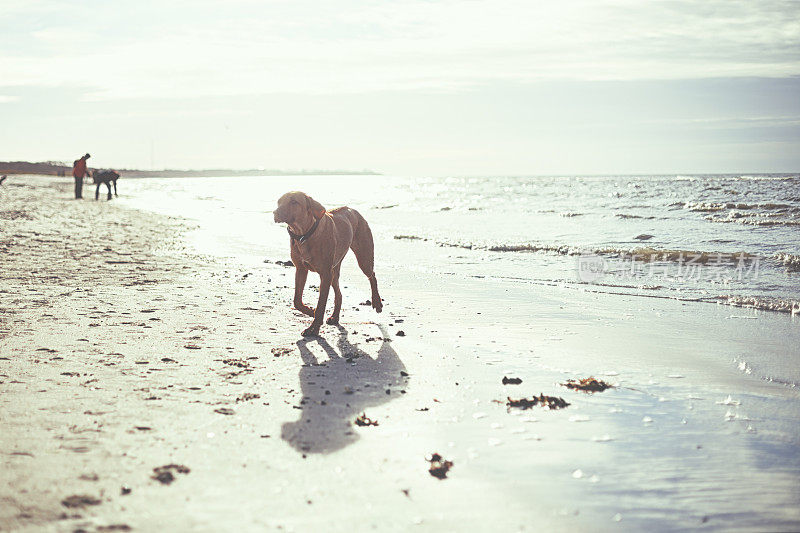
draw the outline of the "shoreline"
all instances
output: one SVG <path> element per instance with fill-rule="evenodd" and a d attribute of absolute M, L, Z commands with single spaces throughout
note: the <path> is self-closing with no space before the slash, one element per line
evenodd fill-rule
<path fill-rule="evenodd" d="M 104 202 L 69 200 L 69 182 L 0 190 L 3 213 L 27 213 L 2 218 L 5 246 L 3 308 L 18 307 L 9 333 L 0 338 L 0 450 L 4 475 L 0 488 L 0 529 L 97 530 L 122 523 L 134 529 L 258 529 L 307 530 L 493 528 L 671 529 L 695 527 L 792 530 L 798 528 L 800 394 L 795 388 L 759 378 L 798 360 L 798 329 L 782 314 L 748 312 L 757 319 L 736 318 L 723 306 L 684 313 L 680 301 L 654 302 L 537 287 L 535 303 L 508 288 L 503 294 L 482 294 L 479 286 L 435 275 L 421 288 L 415 273 L 392 270 L 378 274 L 388 306 L 381 316 L 356 305 L 366 293 L 358 274 L 346 271 L 342 329 L 324 327 L 322 339 L 303 339 L 298 335 L 307 319 L 290 310 L 293 270 L 273 264 L 245 265 L 233 259 L 199 256 L 187 244 L 190 223 Z M 563 397 L 572 405 L 559 411 L 507 409 L 504 399 L 542 393 Z M 560 383 L 592 374 L 617 386 L 594 396 L 568 390 Z M 430 477 L 424 457 L 436 452 L 455 463 L 446 481 Z M 153 469 L 172 464 L 187 466 L 169 486 L 152 479 Z M 61 502 L 72 495 L 90 495 L 100 503 L 70 509 Z M 363 412 L 380 425 L 357 428 L 353 419 Z M 521 377 L 520 386 L 500 384 L 504 376 Z"/>

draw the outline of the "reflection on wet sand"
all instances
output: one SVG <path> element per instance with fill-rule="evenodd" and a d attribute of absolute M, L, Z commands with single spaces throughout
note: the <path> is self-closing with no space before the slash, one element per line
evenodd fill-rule
<path fill-rule="evenodd" d="M 281 437 L 299 451 L 305 453 L 329 453 L 339 450 L 356 441 L 359 437 L 354 430 L 353 421 L 365 409 L 383 404 L 399 396 L 408 385 L 409 378 L 405 373 L 405 367 L 388 340 L 383 341 L 374 357 L 350 342 L 346 330 L 340 326 L 336 349 L 323 338 L 303 339 L 297 342 L 303 362 L 299 375 L 303 395 L 301 417 L 297 421 L 283 423 Z M 320 363 L 309 347 L 317 343 L 330 359 Z M 381 326 L 381 336 L 386 339 L 388 333 Z"/>

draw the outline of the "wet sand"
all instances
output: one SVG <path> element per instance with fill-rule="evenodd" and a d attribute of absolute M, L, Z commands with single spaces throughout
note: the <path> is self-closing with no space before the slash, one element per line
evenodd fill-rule
<path fill-rule="evenodd" d="M 763 379 L 771 365 L 796 365 L 800 330 L 790 317 L 710 306 L 686 314 L 685 304 L 586 294 L 542 287 L 535 302 L 517 299 L 514 294 L 490 295 L 497 303 L 487 310 L 479 288 L 446 279 L 432 279 L 424 291 L 400 275 L 381 278 L 387 308 L 382 316 L 359 304 L 369 292 L 351 269 L 343 275 L 343 328 L 324 327 L 322 339 L 302 339 L 299 334 L 309 320 L 290 309 L 294 270 L 269 261 L 255 267 L 224 258 L 201 256 L 185 245 L 189 223 L 118 206 L 115 202 L 70 199 L 71 181 L 17 176 L 0 189 L 0 309 L 0 529 L 5 530 L 267 530 L 382 530 L 689 529 L 793 530 L 799 528 L 800 400 L 796 387 Z M 509 409 L 505 402 L 542 393 L 562 397 L 571 404 L 565 409 Z M 594 396 L 559 385 L 591 374 L 617 386 Z M 445 480 L 432 477 L 426 457 L 437 452 L 454 463 Z M 379 423 L 375 427 L 354 424 L 360 413 Z M 501 384 L 505 376 L 521 378 L 521 384 Z"/>

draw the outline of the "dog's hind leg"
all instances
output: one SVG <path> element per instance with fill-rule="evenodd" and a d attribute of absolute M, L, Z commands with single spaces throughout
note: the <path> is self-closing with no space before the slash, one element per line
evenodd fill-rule
<path fill-rule="evenodd" d="M 370 283 L 371 289 L 371 303 L 376 312 L 381 313 L 383 306 L 382 301 L 378 291 L 377 282 L 374 271 L 374 244 L 372 234 L 368 224 L 364 218 L 357 213 L 358 223 L 354 230 L 354 234 L 351 246 L 360 268 L 367 277 Z"/>
<path fill-rule="evenodd" d="M 107 181 L 106 184 L 108 191 L 107 199 L 110 200 L 112 199 L 112 194 L 111 181 Z"/>
<path fill-rule="evenodd" d="M 118 198 L 117 187 L 117 179 L 113 180 L 114 190 L 114 196 L 117 196 Z"/>
<path fill-rule="evenodd" d="M 333 270 L 333 277 L 332 275 L 331 285 L 334 291 L 334 308 L 331 316 L 327 319 L 326 323 L 330 325 L 335 325 L 339 323 L 340 312 L 343 299 L 339 284 L 339 279 L 341 263 Z"/>
<path fill-rule="evenodd" d="M 302 298 L 305 285 L 307 279 L 308 271 L 307 269 L 300 267 L 296 267 L 295 284 L 294 302 L 293 302 L 296 309 L 309 316 L 314 316 L 314 310 L 303 303 Z"/>

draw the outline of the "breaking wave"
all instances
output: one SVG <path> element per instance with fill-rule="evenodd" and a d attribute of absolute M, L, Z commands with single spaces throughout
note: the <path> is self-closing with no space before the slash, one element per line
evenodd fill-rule
<path fill-rule="evenodd" d="M 800 314 L 800 302 L 793 300 L 777 298 L 738 296 L 719 296 L 714 298 L 717 302 L 727 305 L 738 307 L 789 313 L 793 315 Z"/>
<path fill-rule="evenodd" d="M 576 256 L 591 254 L 628 259 L 646 262 L 666 262 L 704 264 L 712 266 L 716 263 L 722 266 L 731 266 L 739 261 L 770 260 L 792 271 L 800 271 L 800 256 L 788 253 L 776 253 L 767 257 L 743 251 L 724 252 L 681 249 L 661 249 L 650 247 L 619 248 L 611 246 L 605 247 L 583 247 L 582 246 L 535 243 L 505 244 L 484 244 L 458 241 L 452 242 L 439 240 L 435 241 L 438 246 L 503 253 L 547 253 L 565 256 Z M 416 235 L 395 235 L 393 239 L 427 242 L 429 238 Z"/>
<path fill-rule="evenodd" d="M 800 255 L 795 255 L 787 253 L 778 253 L 773 256 L 773 258 L 791 271 L 800 271 Z"/>
<path fill-rule="evenodd" d="M 748 211 L 752 210 L 773 211 L 781 213 L 795 213 L 800 212 L 800 208 L 791 204 L 767 202 L 754 204 L 727 202 L 723 203 L 705 202 L 676 202 L 668 205 L 671 207 L 681 207 L 687 210 L 701 212 L 715 212 L 727 210 L 741 210 Z"/>

